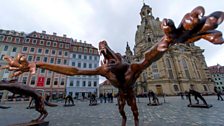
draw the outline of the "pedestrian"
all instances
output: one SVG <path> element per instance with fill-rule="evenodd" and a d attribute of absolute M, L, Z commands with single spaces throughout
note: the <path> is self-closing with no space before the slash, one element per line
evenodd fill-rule
<path fill-rule="evenodd" d="M 104 96 L 104 103 L 106 103 L 107 97 L 105 92 L 103 98 Z"/>
<path fill-rule="evenodd" d="M 184 100 L 184 97 L 183 92 L 180 92 L 181 99 Z"/>
<path fill-rule="evenodd" d="M 215 85 L 214 90 L 214 91 L 217 95 L 218 99 L 216 100 L 220 100 L 223 101 L 223 99 L 221 95 L 221 92 Z"/>
<path fill-rule="evenodd" d="M 99 97 L 100 99 L 100 103 L 104 102 L 103 101 L 103 97 L 104 97 L 102 93 L 101 92 Z"/>

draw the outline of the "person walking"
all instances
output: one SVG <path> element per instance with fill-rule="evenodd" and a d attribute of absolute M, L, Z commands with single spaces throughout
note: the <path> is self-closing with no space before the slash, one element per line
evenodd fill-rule
<path fill-rule="evenodd" d="M 220 100 L 223 101 L 223 99 L 221 95 L 221 92 L 215 85 L 214 90 L 214 91 L 217 95 L 218 99 L 216 100 Z"/>

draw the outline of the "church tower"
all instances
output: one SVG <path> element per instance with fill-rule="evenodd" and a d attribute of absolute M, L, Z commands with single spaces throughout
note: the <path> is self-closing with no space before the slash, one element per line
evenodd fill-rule
<path fill-rule="evenodd" d="M 161 59 L 151 64 L 147 69 L 143 71 L 141 75 L 138 79 L 136 83 L 136 88 L 137 94 L 140 94 L 149 91 L 147 90 L 152 90 L 158 94 L 162 94 L 175 95 L 181 92 L 185 92 L 185 91 L 189 90 L 190 85 L 195 85 L 196 89 L 200 92 L 207 93 L 211 93 L 213 90 L 213 83 L 209 81 L 210 76 L 208 73 L 208 68 L 206 64 L 205 59 L 203 55 L 204 50 L 199 47 L 192 44 L 181 44 L 181 43 L 171 47 L 164 55 Z M 158 18 L 154 18 L 152 11 L 152 9 L 149 5 L 143 4 L 140 13 L 141 20 L 140 25 L 137 25 L 137 30 L 135 36 L 134 54 L 133 59 L 135 61 L 141 61 L 144 57 L 144 52 L 152 47 L 155 43 L 159 42 L 163 35 L 163 32 L 160 27 L 161 22 Z M 128 44 L 126 50 L 131 49 Z"/>

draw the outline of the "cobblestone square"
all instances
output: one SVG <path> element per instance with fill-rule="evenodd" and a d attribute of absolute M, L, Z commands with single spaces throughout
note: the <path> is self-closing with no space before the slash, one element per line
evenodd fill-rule
<path fill-rule="evenodd" d="M 208 109 L 206 108 L 191 108 L 187 107 L 188 103 L 189 103 L 187 99 L 183 100 L 179 97 L 166 97 L 166 102 L 159 106 L 147 106 L 148 100 L 147 98 L 140 98 L 138 104 L 139 112 L 140 126 L 220 126 L 224 125 L 224 101 L 218 101 L 216 96 L 204 96 L 208 103 L 213 105 L 213 107 Z M 49 114 L 45 120 L 50 122 L 50 126 L 119 126 L 121 123 L 121 117 L 118 111 L 118 106 L 116 106 L 116 101 L 113 103 L 103 103 L 96 106 L 89 106 L 89 101 L 76 101 L 76 106 L 70 107 L 63 107 L 63 103 L 57 103 L 60 105 L 57 107 L 47 107 Z M 32 109 L 26 109 L 28 102 L 18 103 L 7 103 L 4 105 L 10 106 L 10 109 L 0 109 L 0 126 L 6 126 L 12 124 L 18 123 L 27 122 L 39 116 L 39 113 Z M 126 105 L 125 110 L 126 108 L 127 122 L 127 126 L 133 126 L 134 124 L 133 118 L 130 107 Z M 163 98 L 160 98 L 160 102 L 164 102 Z"/>

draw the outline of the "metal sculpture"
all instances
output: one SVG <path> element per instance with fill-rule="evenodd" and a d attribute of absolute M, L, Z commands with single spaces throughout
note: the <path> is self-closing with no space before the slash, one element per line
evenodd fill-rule
<path fill-rule="evenodd" d="M 81 69 L 74 67 L 57 65 L 40 62 L 34 62 L 28 63 L 24 55 L 18 55 L 14 60 L 10 57 L 6 56 L 5 59 L 9 65 L 2 67 L 6 69 L 13 70 L 14 72 L 11 76 L 18 76 L 24 72 L 28 72 L 35 73 L 36 68 L 40 68 L 71 76 L 76 75 L 100 75 L 106 77 L 119 91 L 118 101 L 119 111 L 122 117 L 122 126 L 125 126 L 127 118 L 125 114 L 124 107 L 126 103 L 130 106 L 133 113 L 134 117 L 135 126 L 139 126 L 138 111 L 134 91 L 135 83 L 137 79 L 144 69 L 146 69 L 148 66 L 162 57 L 169 47 L 177 43 L 192 43 L 202 38 L 211 42 L 214 44 L 223 44 L 224 42 L 220 31 L 215 30 L 219 24 L 223 22 L 224 16 L 224 12 L 217 11 L 207 16 L 204 16 L 204 8 L 200 6 L 194 9 L 189 13 L 186 14 L 177 28 L 175 27 L 174 22 L 170 19 L 164 19 L 162 22 L 161 27 L 165 34 L 159 42 L 158 42 L 151 48 L 145 52 L 143 60 L 139 62 L 135 62 L 130 64 L 125 62 L 122 58 L 121 54 L 116 53 L 109 48 L 106 41 L 99 42 L 99 48 L 100 54 L 104 56 L 104 60 L 101 62 L 101 66 L 94 69 L 86 70 Z"/>
<path fill-rule="evenodd" d="M 1 81 L 0 84 L 0 90 L 7 90 L 13 93 L 14 94 L 18 94 L 27 96 L 31 96 L 34 100 L 35 102 L 35 106 L 36 112 L 37 110 L 40 114 L 40 116 L 36 119 L 31 121 L 43 121 L 46 117 L 48 114 L 48 113 L 45 108 L 44 98 L 32 88 L 28 87 L 30 86 L 23 85 L 19 83 L 17 83 L 13 81 L 12 82 L 10 81 Z"/>

